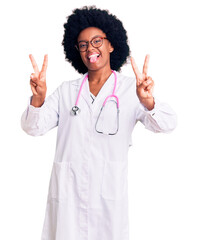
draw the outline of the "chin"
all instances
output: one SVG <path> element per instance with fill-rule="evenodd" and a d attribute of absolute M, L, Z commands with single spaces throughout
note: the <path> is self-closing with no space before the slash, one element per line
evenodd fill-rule
<path fill-rule="evenodd" d="M 110 65 L 104 64 L 105 65 L 97 64 L 89 64 L 87 65 L 86 66 L 89 72 L 90 71 L 96 71 L 100 70 L 104 68 L 104 69 L 108 66 Z"/>

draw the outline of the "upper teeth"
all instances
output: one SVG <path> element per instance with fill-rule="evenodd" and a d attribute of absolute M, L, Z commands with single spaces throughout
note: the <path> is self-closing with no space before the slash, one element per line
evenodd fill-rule
<path fill-rule="evenodd" d="M 89 58 L 97 56 L 98 58 L 99 54 L 93 54 L 88 57 Z"/>

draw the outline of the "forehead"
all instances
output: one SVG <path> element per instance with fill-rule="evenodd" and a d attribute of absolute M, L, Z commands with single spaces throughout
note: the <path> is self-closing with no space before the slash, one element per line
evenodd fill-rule
<path fill-rule="evenodd" d="M 76 40 L 80 41 L 84 40 L 86 41 L 90 40 L 94 37 L 97 36 L 101 36 L 106 37 L 106 35 L 101 29 L 94 27 L 90 27 L 86 28 L 80 32 L 79 36 L 78 34 L 78 39 Z"/>

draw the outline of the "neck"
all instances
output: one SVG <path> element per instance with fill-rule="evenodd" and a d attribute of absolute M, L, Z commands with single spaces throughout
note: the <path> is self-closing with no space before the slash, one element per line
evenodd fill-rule
<path fill-rule="evenodd" d="M 90 83 L 95 84 L 102 83 L 106 81 L 112 73 L 112 72 L 111 68 L 107 69 L 101 69 L 96 71 L 90 70 L 88 72 L 88 79 Z"/>

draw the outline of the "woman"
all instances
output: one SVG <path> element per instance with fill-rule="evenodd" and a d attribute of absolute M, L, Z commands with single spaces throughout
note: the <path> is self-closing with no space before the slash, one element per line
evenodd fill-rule
<path fill-rule="evenodd" d="M 43 135 L 52 128 L 58 126 L 57 142 L 50 183 L 45 218 L 42 235 L 42 240 L 129 240 L 127 180 L 128 149 L 131 144 L 131 134 L 137 121 L 141 121 L 146 128 L 154 132 L 170 132 L 176 127 L 176 118 L 175 114 L 168 105 L 160 102 L 153 97 L 152 92 L 154 81 L 147 75 L 149 56 L 146 56 L 142 74 L 138 69 L 132 57 L 131 62 L 136 78 L 124 77 L 119 71 L 129 55 L 126 32 L 121 22 L 107 11 L 102 10 L 91 7 L 85 7 L 74 11 L 65 25 L 65 31 L 63 43 L 66 58 L 78 72 L 84 75 L 78 79 L 64 82 L 45 101 L 46 91 L 46 74 L 48 58 L 46 54 L 40 73 L 32 54 L 30 58 L 34 71 L 31 77 L 30 83 L 33 94 L 30 103 L 22 116 L 22 128 L 29 134 L 35 136 Z"/>

